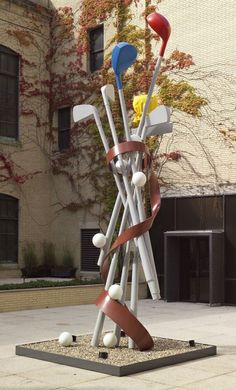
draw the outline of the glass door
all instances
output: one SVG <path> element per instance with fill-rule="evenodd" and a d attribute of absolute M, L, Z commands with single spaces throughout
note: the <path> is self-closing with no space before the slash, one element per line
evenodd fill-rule
<path fill-rule="evenodd" d="M 209 302 L 209 245 L 207 237 L 185 237 L 180 239 L 180 301 L 199 302 Z"/>

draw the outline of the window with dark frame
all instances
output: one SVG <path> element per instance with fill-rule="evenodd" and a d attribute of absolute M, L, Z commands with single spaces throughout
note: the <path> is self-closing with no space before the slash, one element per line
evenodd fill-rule
<path fill-rule="evenodd" d="M 58 109 L 58 142 L 59 150 L 62 151 L 67 150 L 70 146 L 70 139 L 71 119 L 71 108 L 69 107 L 66 107 Z"/>
<path fill-rule="evenodd" d="M 3 137 L 14 138 L 18 138 L 18 111 L 19 93 L 18 89 L 19 81 L 19 57 L 17 53 L 10 49 L 4 46 L 0 45 L 0 136 Z"/>
<path fill-rule="evenodd" d="M 19 93 L 18 89 L 19 79 L 19 57 L 17 53 L 8 48 L 4 46 L 0 45 L 0 136 L 5 137 L 18 139 L 18 107 Z"/>
<path fill-rule="evenodd" d="M 0 194 L 0 263 L 16 263 L 18 256 L 18 200 L 10 196 L 4 194 Z"/>
<path fill-rule="evenodd" d="M 103 66 L 104 56 L 104 29 L 103 25 L 101 25 L 89 31 L 90 56 L 90 72 L 94 72 L 98 70 Z"/>
<path fill-rule="evenodd" d="M 98 248 L 93 245 L 92 240 L 92 239 L 95 234 L 100 232 L 100 230 L 98 229 L 81 229 L 81 271 L 88 271 L 99 272 L 99 268 L 97 265 L 97 263 L 100 251 Z"/>

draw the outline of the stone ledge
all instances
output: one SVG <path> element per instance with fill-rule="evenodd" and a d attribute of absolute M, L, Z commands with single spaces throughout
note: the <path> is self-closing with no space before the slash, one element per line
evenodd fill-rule
<path fill-rule="evenodd" d="M 94 304 L 97 298 L 102 291 L 104 286 L 100 284 L 95 284 L 93 285 L 70 286 L 62 287 L 55 287 L 32 289 L 4 290 L 0 291 L 0 312 L 47 308 L 69 306 L 74 306 L 88 304 Z M 139 283 L 139 299 L 143 299 L 147 298 L 147 287 L 146 283 Z M 130 299 L 130 294 L 131 286 L 129 282 L 127 290 L 126 299 Z"/>
<path fill-rule="evenodd" d="M 11 266 L 1 265 L 0 266 L 0 274 L 1 280 L 5 279 L 14 278 L 21 278 L 22 273 L 20 269 L 19 269 L 17 265 L 13 264 Z"/>

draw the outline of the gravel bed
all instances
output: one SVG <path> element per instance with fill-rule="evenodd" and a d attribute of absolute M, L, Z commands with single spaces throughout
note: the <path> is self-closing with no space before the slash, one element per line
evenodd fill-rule
<path fill-rule="evenodd" d="M 64 347 L 59 344 L 58 340 L 52 340 L 27 344 L 21 346 L 36 350 L 62 355 L 106 364 L 110 364 L 118 366 L 122 366 L 145 361 L 152 360 L 169 356 L 172 356 L 209 347 L 208 345 L 196 343 L 195 347 L 190 347 L 188 341 L 183 341 L 157 337 L 153 337 L 154 343 L 154 349 L 147 351 L 140 351 L 136 349 L 128 349 L 128 337 L 121 337 L 120 347 L 110 348 L 106 348 L 101 345 L 97 347 L 92 347 L 90 344 L 92 335 L 82 335 L 77 337 L 77 341 L 68 347 Z M 98 357 L 99 352 L 108 352 L 108 358 L 104 359 Z"/>

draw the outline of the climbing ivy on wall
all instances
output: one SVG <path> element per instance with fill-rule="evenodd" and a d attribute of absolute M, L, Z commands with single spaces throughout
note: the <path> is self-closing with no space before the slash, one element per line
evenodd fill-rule
<path fill-rule="evenodd" d="M 111 70 L 110 55 L 112 46 L 119 41 L 126 41 L 135 45 L 138 51 L 139 55 L 131 73 L 123 75 L 123 84 L 128 110 L 132 111 L 132 97 L 140 93 L 146 93 L 150 84 L 153 70 L 155 65 L 156 57 L 152 50 L 152 43 L 153 39 L 159 40 L 158 36 L 152 33 L 146 21 L 143 28 L 132 23 L 133 17 L 131 5 L 138 7 L 139 0 L 134 1 L 130 0 L 110 1 L 104 0 L 99 3 L 99 9 L 93 10 L 93 2 L 90 0 L 84 0 L 81 6 L 79 22 L 79 42 L 81 42 L 81 52 L 85 53 L 89 49 L 87 45 L 87 31 L 106 20 L 108 16 L 113 15 L 116 32 L 107 45 L 107 56 L 102 70 L 97 76 L 97 86 L 108 83 L 114 83 L 114 76 Z M 194 88 L 185 81 L 176 81 L 170 78 L 171 71 L 181 69 L 187 69 L 194 64 L 191 55 L 175 50 L 164 62 L 157 82 L 158 86 L 158 97 L 160 104 L 164 104 L 168 105 L 195 116 L 201 116 L 201 106 L 207 103 L 203 97 L 197 95 Z M 119 99 L 116 97 L 116 102 L 113 106 L 113 114 L 115 118 L 115 122 L 118 133 L 122 139 L 123 130 L 119 105 Z M 106 205 L 112 205 L 113 194 L 111 193 L 110 189 L 115 187 L 105 185 L 100 193 Z M 150 0 L 145 0 L 142 15 L 145 21 L 147 15 L 156 10 L 158 4 L 161 0 L 154 6 Z M 174 151 L 163 157 L 175 161 L 181 158 L 181 153 Z M 156 137 L 152 137 L 148 142 L 153 152 L 158 147 L 159 141 Z M 108 180 L 112 180 L 111 175 L 106 178 L 106 184 Z M 159 154 L 158 159 L 164 156 Z M 97 132 L 95 127 L 93 133 Z M 106 188 L 109 188 L 108 194 Z M 99 78 L 101 73 L 102 78 Z"/>
<path fill-rule="evenodd" d="M 67 204 L 62 204 L 61 208 L 73 212 L 86 208 L 92 213 L 94 204 L 100 204 L 99 214 L 101 218 L 105 217 L 112 206 L 115 194 L 115 190 L 109 170 L 105 168 L 105 161 L 104 152 L 96 127 L 91 120 L 82 125 L 74 124 L 71 130 L 71 141 L 70 148 L 62 153 L 57 152 L 57 129 L 55 117 L 58 108 L 65 106 L 71 106 L 85 102 L 97 105 L 100 109 L 103 125 L 109 140 L 110 135 L 109 128 L 104 114 L 99 88 L 106 83 L 114 83 L 114 76 L 111 67 L 110 55 L 112 46 L 118 41 L 127 41 L 137 47 L 139 55 L 131 73 L 124 75 L 124 91 L 129 112 L 132 112 L 132 97 L 137 94 L 147 92 L 155 63 L 156 57 L 152 50 L 152 40 L 159 38 L 152 33 L 145 22 L 142 28 L 133 24 L 132 5 L 138 13 L 138 4 L 141 0 L 99 0 L 99 7 L 94 6 L 94 0 L 82 0 L 77 11 L 68 6 L 50 11 L 50 38 L 44 58 L 45 72 L 40 74 L 40 79 L 36 81 L 26 79 L 26 75 L 29 70 L 36 71 L 37 64 L 28 60 L 24 55 L 24 49 L 32 46 L 45 54 L 45 49 L 39 47 L 34 34 L 23 29 L 9 29 L 7 34 L 17 41 L 22 49 L 20 73 L 20 91 L 23 101 L 21 115 L 34 118 L 36 128 L 45 133 L 45 137 L 36 137 L 42 151 L 49 160 L 50 168 L 48 172 L 55 176 L 64 176 L 76 196 L 74 201 Z M 160 104 L 165 104 L 195 116 L 201 115 L 201 107 L 207 102 L 204 98 L 197 95 L 195 89 L 185 81 L 177 81 L 171 78 L 171 72 L 189 68 L 194 64 L 191 55 L 175 50 L 164 62 L 157 82 L 158 86 L 158 97 Z M 84 60 L 89 52 L 88 37 L 88 30 L 106 21 L 111 15 L 116 32 L 107 44 L 104 64 L 101 70 L 92 74 L 88 74 L 84 65 Z M 46 122 L 39 114 L 37 108 L 31 106 L 31 99 L 35 97 L 48 102 L 48 110 Z M 119 138 L 122 140 L 123 129 L 118 98 L 112 107 Z M 159 0 L 154 7 L 150 0 L 142 1 L 144 5 L 142 15 L 145 21 L 147 15 L 157 9 Z M 40 19 L 45 10 L 39 7 L 36 13 L 32 12 L 32 23 L 36 29 L 40 29 Z M 165 154 L 164 158 L 177 161 L 182 158 L 179 152 L 173 151 Z M 149 145 L 153 151 L 158 148 L 159 140 L 152 137 L 149 141 Z M 86 182 L 91 190 L 89 195 L 84 193 L 83 188 Z M 24 180 L 18 180 L 19 184 L 31 177 L 33 173 L 24 174 Z M 0 159 L 6 165 L 6 160 Z"/>

